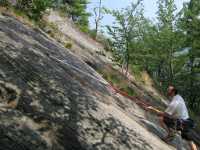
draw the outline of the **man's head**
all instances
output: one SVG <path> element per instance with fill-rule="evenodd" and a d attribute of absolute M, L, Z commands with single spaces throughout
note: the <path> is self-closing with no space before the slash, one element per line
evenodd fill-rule
<path fill-rule="evenodd" d="M 169 86 L 167 92 L 168 96 L 172 97 L 178 94 L 178 90 L 173 86 Z"/>

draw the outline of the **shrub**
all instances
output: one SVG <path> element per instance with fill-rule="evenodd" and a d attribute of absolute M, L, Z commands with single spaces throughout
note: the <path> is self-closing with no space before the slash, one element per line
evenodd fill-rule
<path fill-rule="evenodd" d="M 96 38 L 96 32 L 93 28 L 91 31 L 91 28 L 88 32 L 89 36 L 94 39 Z"/>
<path fill-rule="evenodd" d="M 47 22 L 41 19 L 37 24 L 41 29 L 45 29 L 46 25 L 47 27 Z M 45 30 L 45 32 L 46 32 L 46 31 Z"/>
<path fill-rule="evenodd" d="M 67 42 L 66 42 L 64 46 L 66 47 L 64 48 L 71 49 L 73 45 L 71 44 L 73 43 Z"/>
<path fill-rule="evenodd" d="M 47 8 L 51 6 L 52 2 L 51 0 L 18 0 L 17 3 L 17 4 L 16 8 L 25 12 L 31 19 L 38 20 L 40 17 L 41 19 L 42 14 Z"/>
<path fill-rule="evenodd" d="M 133 88 L 132 88 L 127 85 L 123 87 L 119 90 L 125 91 L 124 92 L 128 93 L 129 96 L 136 96 L 137 95 Z M 126 82 L 126 84 L 127 84 L 127 83 Z"/>
<path fill-rule="evenodd" d="M 11 5 L 9 1 L 7 0 L 0 0 L 0 6 L 7 7 Z"/>
<path fill-rule="evenodd" d="M 58 8 L 60 16 L 65 17 L 69 17 L 70 15 L 71 9 L 72 9 L 69 5 L 65 4 L 61 4 L 63 5 L 60 5 L 59 10 Z"/>
<path fill-rule="evenodd" d="M 58 26 L 54 23 L 47 23 L 46 27 L 47 26 L 48 26 L 55 32 L 59 32 L 59 30 Z"/>
<path fill-rule="evenodd" d="M 55 36 L 54 32 L 49 32 L 48 34 L 53 38 L 55 38 Z"/>

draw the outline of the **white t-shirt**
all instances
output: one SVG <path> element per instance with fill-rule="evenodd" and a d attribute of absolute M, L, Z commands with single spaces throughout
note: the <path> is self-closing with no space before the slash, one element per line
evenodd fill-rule
<path fill-rule="evenodd" d="M 187 108 L 185 103 L 183 99 L 180 95 L 177 95 L 173 97 L 171 102 L 165 112 L 170 115 L 177 119 L 184 119 L 184 120 L 189 118 L 189 116 Z"/>

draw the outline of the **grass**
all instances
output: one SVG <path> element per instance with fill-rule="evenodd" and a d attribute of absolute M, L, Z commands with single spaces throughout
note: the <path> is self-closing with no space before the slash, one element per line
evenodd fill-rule
<path fill-rule="evenodd" d="M 3 13 L 7 15 L 15 17 L 16 19 L 31 27 L 35 27 L 35 23 L 36 25 L 35 21 L 31 20 L 25 13 L 19 10 L 18 10 L 15 8 L 11 6 L 7 7 L 7 8 L 0 6 L 0 11 L 3 15 Z"/>
<path fill-rule="evenodd" d="M 125 86 L 119 90 L 126 91 L 124 92 L 128 93 L 129 96 L 136 96 L 138 94 L 132 89 L 134 88 L 132 88 L 127 85 Z"/>
<path fill-rule="evenodd" d="M 99 72 L 105 80 L 106 80 L 111 83 L 116 87 L 122 91 L 123 91 L 129 94 L 129 96 L 136 96 L 137 94 L 134 90 L 129 84 L 127 78 L 117 70 L 116 70 L 111 67 L 106 67 L 106 68 L 99 70 L 96 71 Z"/>
<path fill-rule="evenodd" d="M 54 38 L 54 33 L 59 33 L 59 29 L 58 29 L 57 25 L 53 24 L 54 23 L 49 23 L 42 19 L 41 19 L 38 21 L 30 18 L 30 16 L 29 18 L 25 12 L 15 8 L 15 7 L 10 6 L 7 8 L 0 6 L 0 12 L 13 16 L 20 21 L 34 28 L 37 27 L 41 28 L 42 29 L 46 28 L 44 27 L 49 27 L 50 29 L 48 34 L 51 36 L 51 34 Z"/>
<path fill-rule="evenodd" d="M 145 82 L 142 80 L 142 73 L 141 75 L 142 71 L 142 70 L 140 66 L 138 65 L 130 65 L 130 66 L 129 70 L 131 74 L 133 74 L 136 80 L 141 82 Z"/>

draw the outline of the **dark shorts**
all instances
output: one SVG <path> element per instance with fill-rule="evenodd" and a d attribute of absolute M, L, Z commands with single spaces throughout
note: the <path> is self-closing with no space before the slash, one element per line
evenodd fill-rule
<path fill-rule="evenodd" d="M 164 116 L 163 118 L 163 122 L 165 123 L 168 128 L 174 129 L 182 132 L 181 133 L 182 138 L 189 141 L 193 139 L 192 138 L 190 134 L 191 134 L 191 128 L 189 127 L 183 127 L 182 122 L 182 121 L 178 119 L 174 119 L 167 116 Z"/>
<path fill-rule="evenodd" d="M 176 126 L 177 120 L 169 117 L 168 116 L 164 116 L 163 119 L 163 121 L 167 127 L 172 129 L 176 129 Z"/>

